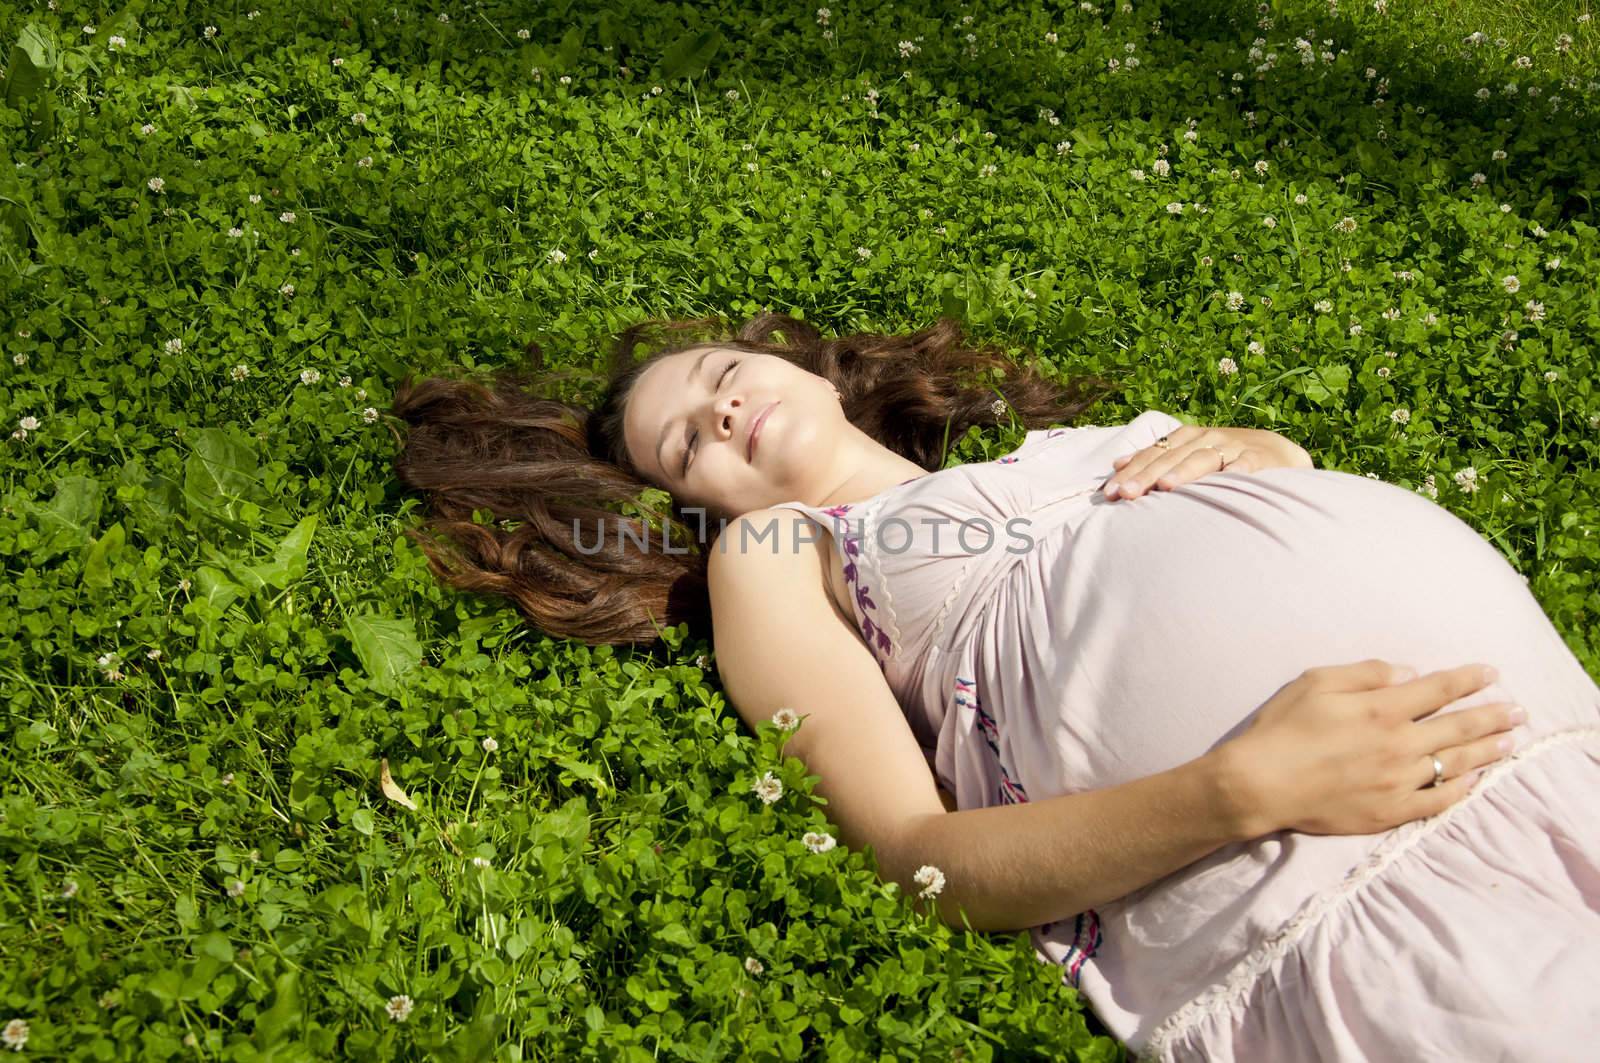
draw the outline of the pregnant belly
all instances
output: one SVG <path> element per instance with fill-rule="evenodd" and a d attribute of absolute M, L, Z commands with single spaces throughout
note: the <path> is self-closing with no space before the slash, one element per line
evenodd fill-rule
<path fill-rule="evenodd" d="M 1051 618 L 1047 633 L 1019 635 L 1022 660 L 989 673 L 1016 698 L 1031 689 L 1046 702 L 1027 712 L 1010 712 L 1005 689 L 996 698 L 1004 713 L 1003 744 L 1032 800 L 1109 786 L 1163 771 L 1195 758 L 1243 729 L 1258 707 L 1307 668 L 1381 658 L 1428 672 L 1481 660 L 1499 669 L 1499 681 L 1444 708 L 1448 712 L 1490 701 L 1520 701 L 1531 715 L 1520 741 L 1600 722 L 1600 689 L 1569 650 L 1514 568 L 1471 527 L 1428 498 L 1386 483 L 1330 470 L 1275 469 L 1253 474 L 1221 474 L 1129 502 L 1094 502 L 1061 539 L 1026 561 L 1041 567 L 1016 585 L 1041 596 L 1008 624 L 1040 613 Z M 1338 888 L 1348 872 L 1364 862 L 1387 835 L 1320 836 L 1278 832 L 1216 853 L 1098 910 L 1104 941 L 1093 961 L 1129 1014 L 1162 1016 L 1217 979 L 1300 912 L 1309 897 Z"/>
<path fill-rule="evenodd" d="M 1489 701 L 1518 700 L 1530 710 L 1528 736 L 1596 722 L 1596 687 L 1549 621 L 1519 573 L 1473 528 L 1425 496 L 1387 483 L 1327 469 L 1273 469 L 1258 473 L 1219 474 L 1164 493 L 1092 505 L 1037 582 L 1052 620 L 1050 639 L 1025 641 L 1026 668 L 1060 696 L 1052 711 L 1039 714 L 1035 736 L 1014 735 L 1012 742 L 1055 754 L 1028 765 L 1042 793 L 1075 792 L 1139 778 L 1187 762 L 1240 731 L 1260 705 L 1306 668 L 1380 658 L 1427 672 L 1480 660 L 1499 668 L 1500 681 L 1447 707 L 1450 712 Z"/>

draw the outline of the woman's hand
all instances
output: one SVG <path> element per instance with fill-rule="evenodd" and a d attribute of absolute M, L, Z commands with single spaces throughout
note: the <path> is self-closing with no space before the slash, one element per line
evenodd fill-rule
<path fill-rule="evenodd" d="M 1407 680 L 1396 665 L 1373 659 L 1351 664 L 1308 669 L 1263 704 L 1243 733 L 1217 747 L 1248 813 L 1259 817 L 1248 827 L 1253 837 L 1285 828 L 1314 834 L 1370 834 L 1438 813 L 1465 795 L 1483 768 L 1503 758 L 1514 744 L 1508 731 L 1522 722 L 1511 703 L 1495 702 L 1447 713 L 1436 711 L 1491 684 L 1495 677 L 1482 664 L 1471 664 Z M 1434 786 L 1436 756 L 1443 769 L 1443 782 Z"/>
<path fill-rule="evenodd" d="M 1113 467 L 1119 470 L 1102 487 L 1106 498 L 1135 498 L 1151 487 L 1166 490 L 1220 471 L 1253 472 L 1275 467 L 1313 467 L 1313 462 L 1308 452 L 1282 435 L 1268 430 L 1184 425 L 1167 436 L 1169 448 L 1151 446 L 1113 460 Z"/>

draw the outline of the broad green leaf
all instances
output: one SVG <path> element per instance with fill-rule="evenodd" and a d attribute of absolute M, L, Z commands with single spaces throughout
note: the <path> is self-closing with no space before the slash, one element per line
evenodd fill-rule
<path fill-rule="evenodd" d="M 414 622 L 408 618 L 391 618 L 372 615 L 357 615 L 347 619 L 346 626 L 357 653 L 374 688 L 381 692 L 398 698 L 404 677 L 419 667 L 423 649 L 416 636 Z"/>
<path fill-rule="evenodd" d="M 185 463 L 184 495 L 194 510 L 221 514 L 231 521 L 238 521 L 238 508 L 257 479 L 258 458 L 253 448 L 235 439 L 224 429 L 212 427 L 198 430 L 195 434 L 193 449 Z"/>
<path fill-rule="evenodd" d="M 86 587 L 110 588 L 112 581 L 110 566 L 125 542 L 125 531 L 119 521 L 114 524 L 97 540 L 90 546 L 84 565 L 81 581 Z"/>

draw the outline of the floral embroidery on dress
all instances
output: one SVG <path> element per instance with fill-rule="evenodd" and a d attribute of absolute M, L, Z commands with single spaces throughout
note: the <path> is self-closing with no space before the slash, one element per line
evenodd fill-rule
<path fill-rule="evenodd" d="M 861 553 L 860 534 L 851 532 L 847 515 L 853 504 L 846 503 L 822 509 L 837 523 L 842 521 L 844 526 L 840 538 L 845 556 L 843 571 L 847 583 L 852 589 L 856 604 L 861 614 L 860 629 L 867 644 L 882 661 L 892 657 L 892 642 L 887 632 L 868 615 L 877 608 L 870 594 L 871 588 L 859 580 L 859 569 L 857 561 Z"/>
<path fill-rule="evenodd" d="M 1001 775 L 1001 781 L 995 794 L 999 804 L 1027 803 L 1028 798 L 1021 784 L 1012 779 L 998 750 L 998 730 L 994 719 L 983 707 L 977 694 L 975 680 L 955 677 L 955 704 L 972 707 L 977 716 L 980 730 L 988 747 L 993 754 Z"/>
<path fill-rule="evenodd" d="M 1073 938 L 1060 962 L 1065 969 L 1064 978 L 1075 988 L 1079 987 L 1082 967 L 1086 960 L 1094 956 L 1103 940 L 1099 916 L 1092 908 L 1075 917 Z M 1057 924 L 1049 921 L 1038 928 L 1042 934 L 1048 935 Z"/>

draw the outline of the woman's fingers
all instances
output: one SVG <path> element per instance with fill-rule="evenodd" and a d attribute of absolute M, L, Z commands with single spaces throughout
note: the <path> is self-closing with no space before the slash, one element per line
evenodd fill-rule
<path fill-rule="evenodd" d="M 1511 702 L 1498 702 L 1444 714 L 1419 722 L 1416 727 L 1416 748 L 1425 753 L 1430 751 L 1471 742 L 1498 733 L 1508 731 L 1526 721 L 1526 711 Z"/>
<path fill-rule="evenodd" d="M 1103 492 L 1107 498 L 1135 498 L 1153 487 L 1168 489 L 1218 471 L 1221 464 L 1217 451 L 1203 441 L 1203 434 L 1181 443 L 1175 439 L 1176 432 L 1169 438 L 1173 444 L 1167 449 L 1150 447 L 1128 456 L 1117 473 L 1104 484 Z"/>
<path fill-rule="evenodd" d="M 1430 673 L 1389 687 L 1374 694 L 1396 719 L 1418 720 L 1431 715 L 1452 702 L 1472 694 L 1496 681 L 1498 676 L 1491 667 L 1475 663 Z"/>
<path fill-rule="evenodd" d="M 1416 786 L 1430 786 L 1434 779 L 1433 758 L 1437 757 L 1443 768 L 1443 777 L 1447 780 L 1474 773 L 1502 759 L 1515 748 L 1515 739 L 1507 734 L 1495 734 L 1460 745 L 1442 749 L 1417 759 L 1419 765 Z"/>

